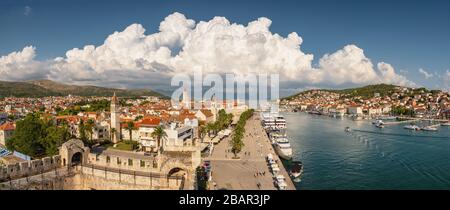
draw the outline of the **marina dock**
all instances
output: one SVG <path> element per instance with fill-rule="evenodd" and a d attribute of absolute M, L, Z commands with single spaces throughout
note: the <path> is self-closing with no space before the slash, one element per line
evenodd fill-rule
<path fill-rule="evenodd" d="M 287 190 L 295 190 L 295 187 L 280 159 L 276 154 L 264 130 L 256 113 L 255 115 L 247 121 L 245 128 L 246 132 L 243 140 L 245 145 L 242 150 L 238 155 L 240 159 L 233 159 L 234 155 L 231 151 L 230 143 L 231 137 L 226 138 L 214 146 L 211 156 L 205 158 L 205 160 L 210 160 L 212 168 L 212 180 L 215 185 L 210 189 L 245 190 L 276 190 L 273 175 L 270 170 L 266 157 L 270 152 L 278 163 L 280 169 L 280 173 L 286 178 Z"/>

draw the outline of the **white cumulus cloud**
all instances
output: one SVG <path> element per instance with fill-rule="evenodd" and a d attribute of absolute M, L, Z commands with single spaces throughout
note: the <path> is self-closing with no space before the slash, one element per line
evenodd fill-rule
<path fill-rule="evenodd" d="M 8 81 L 12 81 L 32 79 L 41 78 L 45 78 L 48 73 L 48 67 L 46 66 L 46 62 L 41 62 L 34 59 L 36 54 L 35 47 L 31 46 L 27 46 L 21 51 L 13 52 L 7 55 L 0 57 L 0 80 Z"/>
<path fill-rule="evenodd" d="M 30 15 L 32 8 L 29 6 L 25 6 L 24 9 L 24 13 L 22 13 L 26 16 Z"/>
<path fill-rule="evenodd" d="M 446 72 L 443 76 L 443 81 L 445 89 L 450 92 L 450 70 L 446 70 Z"/>
<path fill-rule="evenodd" d="M 428 79 L 434 76 L 433 73 L 429 73 L 425 70 L 421 68 L 419 69 L 419 73 L 423 74 L 426 79 Z"/>
<path fill-rule="evenodd" d="M 323 82 L 335 84 L 339 85 L 347 83 L 354 84 L 363 84 L 384 83 L 401 85 L 412 86 L 416 85 L 403 76 L 396 73 L 394 69 L 390 64 L 382 62 L 377 64 L 377 69 L 375 69 L 370 59 L 366 57 L 363 50 L 355 45 L 348 45 L 334 53 L 324 55 L 319 61 L 319 68 L 317 72 L 321 74 Z"/>
<path fill-rule="evenodd" d="M 191 73 L 195 70 L 201 70 L 205 73 L 232 73 L 243 74 L 252 72 L 261 73 L 280 73 L 280 79 L 288 84 L 316 86 L 325 85 L 389 83 L 410 86 L 414 84 L 403 76 L 397 74 L 392 66 L 383 62 L 377 64 L 375 69 L 370 59 L 365 56 L 363 50 L 355 45 L 349 45 L 333 53 L 325 55 L 319 59 L 317 68 L 312 66 L 314 55 L 302 51 L 301 47 L 303 40 L 295 31 L 285 37 L 270 31 L 272 20 L 262 17 L 245 25 L 231 22 L 224 17 L 215 17 L 208 21 L 201 21 L 197 23 L 180 13 L 173 13 L 165 18 L 160 24 L 158 32 L 151 34 L 145 34 L 145 29 L 142 25 L 135 23 L 127 27 L 122 31 L 114 32 L 105 39 L 104 43 L 98 46 L 89 45 L 79 48 L 68 50 L 64 56 L 56 58 L 48 62 L 34 61 L 35 49 L 26 48 L 20 53 L 33 54 L 22 61 L 12 61 L 8 68 L 1 68 L 8 70 L 2 78 L 17 79 L 22 79 L 31 75 L 39 76 L 63 82 L 124 86 L 152 86 L 157 84 L 169 86 L 170 76 L 179 73 Z M 15 57 L 14 52 L 6 57 Z M 45 64 L 49 70 L 41 68 Z"/>

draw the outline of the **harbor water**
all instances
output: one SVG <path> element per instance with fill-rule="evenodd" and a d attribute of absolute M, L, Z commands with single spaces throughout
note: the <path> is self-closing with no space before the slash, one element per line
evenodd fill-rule
<path fill-rule="evenodd" d="M 363 190 L 372 189 L 450 189 L 450 126 L 441 126 L 438 131 L 413 131 L 404 129 L 405 124 L 389 125 L 382 129 L 375 127 L 369 120 L 354 121 L 348 118 L 334 118 L 326 116 L 313 115 L 304 113 L 284 113 L 288 126 L 287 131 L 294 153 L 294 160 L 302 160 L 304 167 L 301 182 L 295 183 L 297 189 L 359 189 Z M 352 132 L 345 132 L 345 127 L 350 127 Z M 289 161 L 284 163 L 289 166 Z"/>

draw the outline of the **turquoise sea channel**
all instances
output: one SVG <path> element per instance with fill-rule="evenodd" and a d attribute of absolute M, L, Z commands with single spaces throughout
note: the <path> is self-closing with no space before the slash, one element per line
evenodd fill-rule
<path fill-rule="evenodd" d="M 294 153 L 294 160 L 302 160 L 304 167 L 301 182 L 295 183 L 298 190 L 307 189 L 319 190 L 326 189 L 356 189 L 360 190 L 381 189 L 450 189 L 450 126 L 440 126 L 438 131 L 413 131 L 404 129 L 405 124 L 390 125 L 381 129 L 374 126 L 370 120 L 355 121 L 349 118 L 334 118 L 327 116 L 313 115 L 305 113 L 283 113 L 287 121 L 287 131 Z M 350 127 L 352 132 L 345 132 L 345 127 Z M 289 166 L 289 161 L 284 163 Z"/>

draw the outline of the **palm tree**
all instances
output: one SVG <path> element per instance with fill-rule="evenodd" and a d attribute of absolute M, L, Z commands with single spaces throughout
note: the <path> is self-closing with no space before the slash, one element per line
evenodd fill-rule
<path fill-rule="evenodd" d="M 214 134 L 215 132 L 215 126 L 216 128 L 215 123 L 208 123 L 205 128 L 207 132 L 209 137 L 210 137 L 211 130 L 212 131 L 213 131 Z"/>
<path fill-rule="evenodd" d="M 129 136 L 131 142 L 132 139 L 132 131 L 136 129 L 135 126 L 134 122 L 133 121 L 129 121 L 128 123 L 127 121 L 127 127 L 125 129 L 129 131 Z"/>
<path fill-rule="evenodd" d="M 111 143 L 112 142 L 114 138 L 116 130 L 116 128 L 111 128 L 110 131 L 111 133 L 110 138 Z"/>
<path fill-rule="evenodd" d="M 93 129 L 95 125 L 95 124 L 94 120 L 90 119 L 89 119 L 86 124 L 86 128 L 88 133 L 89 133 L 90 137 L 90 141 L 93 141 Z"/>
<path fill-rule="evenodd" d="M 87 140 L 86 137 L 86 126 L 84 125 L 84 121 L 85 120 L 81 119 L 78 125 L 78 129 L 80 134 L 80 138 L 84 143 L 88 143 L 85 141 Z"/>
<path fill-rule="evenodd" d="M 203 143 L 203 141 L 204 137 L 207 132 L 207 130 L 205 126 L 200 126 L 199 129 L 200 137 Z"/>
<path fill-rule="evenodd" d="M 161 146 L 161 140 L 166 138 L 167 137 L 167 133 L 164 130 L 162 126 L 157 126 L 154 130 L 151 135 L 152 137 L 157 139 L 157 144 L 159 148 L 158 151 L 160 150 Z"/>

